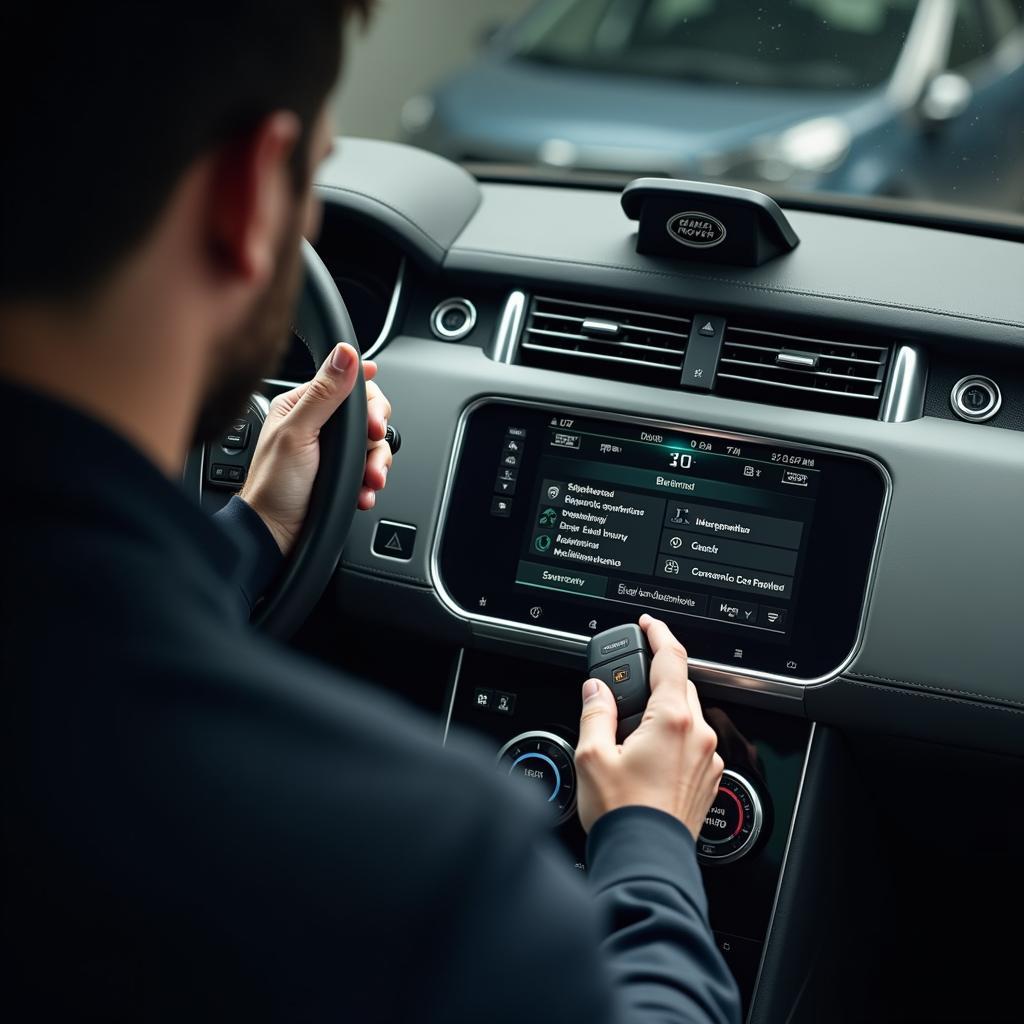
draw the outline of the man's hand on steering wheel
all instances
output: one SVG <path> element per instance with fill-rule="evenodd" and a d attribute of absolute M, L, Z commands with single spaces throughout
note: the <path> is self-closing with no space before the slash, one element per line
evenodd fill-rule
<path fill-rule="evenodd" d="M 239 495 L 260 515 L 284 554 L 291 550 L 306 517 L 312 487 L 320 463 L 319 432 L 329 418 L 348 397 L 355 385 L 359 356 L 351 344 L 338 344 L 312 380 L 276 397 L 261 431 L 246 482 Z M 384 488 L 392 459 L 392 451 L 385 438 L 392 407 L 373 379 L 378 369 L 375 362 L 365 361 L 363 367 L 367 391 L 367 458 L 357 507 L 364 511 L 374 507 L 376 492 Z"/>

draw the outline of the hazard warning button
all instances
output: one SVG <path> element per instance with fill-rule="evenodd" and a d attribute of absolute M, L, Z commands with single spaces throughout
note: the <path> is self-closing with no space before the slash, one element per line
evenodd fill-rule
<path fill-rule="evenodd" d="M 416 526 L 384 520 L 380 520 L 377 525 L 371 549 L 376 556 L 405 561 L 410 559 L 413 553 L 417 530 Z"/>

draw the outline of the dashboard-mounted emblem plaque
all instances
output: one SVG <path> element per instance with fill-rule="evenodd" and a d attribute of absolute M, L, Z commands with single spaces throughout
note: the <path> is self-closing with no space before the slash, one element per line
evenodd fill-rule
<path fill-rule="evenodd" d="M 754 190 L 711 183 L 668 179 L 642 178 L 631 182 L 621 193 L 621 205 L 628 218 L 637 222 L 636 251 L 642 254 L 706 263 L 755 266 L 790 252 L 799 244 L 799 239 L 782 210 L 770 197 Z"/>
<path fill-rule="evenodd" d="M 711 248 L 721 244 L 727 238 L 727 230 L 721 221 L 711 215 L 698 211 L 687 211 L 676 214 L 669 219 L 666 226 L 670 237 L 682 245 L 700 249 Z"/>

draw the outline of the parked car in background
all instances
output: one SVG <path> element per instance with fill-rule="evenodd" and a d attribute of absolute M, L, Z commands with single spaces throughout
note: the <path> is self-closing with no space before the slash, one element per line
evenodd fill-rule
<path fill-rule="evenodd" d="M 406 104 L 402 117 L 406 140 L 454 159 L 732 181 L 767 187 L 932 199 L 1024 210 L 1024 0 L 542 0 L 523 18 L 497 34 L 474 64 Z"/>

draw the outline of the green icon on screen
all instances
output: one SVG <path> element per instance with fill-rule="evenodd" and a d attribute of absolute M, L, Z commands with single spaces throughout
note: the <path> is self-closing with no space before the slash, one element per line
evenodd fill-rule
<path fill-rule="evenodd" d="M 556 509 L 548 507 L 541 512 L 538 519 L 538 525 L 545 528 L 552 528 L 556 525 L 558 517 L 558 513 Z"/>
<path fill-rule="evenodd" d="M 552 542 L 551 535 L 544 535 L 536 536 L 534 543 L 536 549 L 540 552 L 545 553 L 551 548 Z"/>

